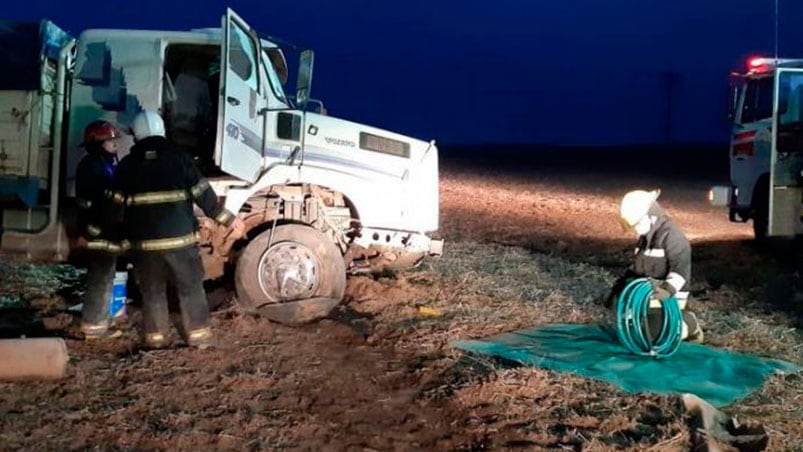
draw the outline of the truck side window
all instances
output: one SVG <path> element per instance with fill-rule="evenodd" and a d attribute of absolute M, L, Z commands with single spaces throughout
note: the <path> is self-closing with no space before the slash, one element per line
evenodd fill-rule
<path fill-rule="evenodd" d="M 758 79 L 752 79 L 748 81 L 746 89 L 744 103 L 741 116 L 741 123 L 744 124 L 767 119 L 772 117 L 774 81 L 774 77 L 765 77 Z"/>
<path fill-rule="evenodd" d="M 777 130 L 777 148 L 779 152 L 803 152 L 803 74 L 786 72 L 782 73 L 779 85 L 779 108 Z"/>
<path fill-rule="evenodd" d="M 248 34 L 237 24 L 231 24 L 229 40 L 229 64 L 232 70 L 253 90 L 258 91 L 258 74 L 256 62 L 256 50 L 253 41 Z"/>

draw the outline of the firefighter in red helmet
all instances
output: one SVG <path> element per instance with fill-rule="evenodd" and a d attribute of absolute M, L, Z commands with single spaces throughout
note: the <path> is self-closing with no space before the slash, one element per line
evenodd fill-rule
<path fill-rule="evenodd" d="M 117 210 L 109 197 L 118 160 L 117 155 L 119 144 L 120 131 L 107 121 L 97 120 L 88 124 L 84 131 L 83 144 L 87 154 L 78 165 L 76 175 L 76 194 L 79 210 L 78 216 L 79 232 L 86 242 L 87 254 L 87 288 L 83 302 L 81 330 L 86 340 L 91 341 L 120 335 L 119 331 L 110 331 L 109 305 L 116 268 L 117 255 L 121 250 L 116 234 Z"/>

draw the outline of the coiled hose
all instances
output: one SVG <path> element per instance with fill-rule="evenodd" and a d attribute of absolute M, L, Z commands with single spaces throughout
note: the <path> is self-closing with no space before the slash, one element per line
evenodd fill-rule
<path fill-rule="evenodd" d="M 628 283 L 617 299 L 616 318 L 617 334 L 621 343 L 632 353 L 644 356 L 651 356 L 656 358 L 669 357 L 677 351 L 682 341 L 682 333 L 683 321 L 682 312 L 675 297 L 666 298 L 662 303 L 663 317 L 660 333 L 655 341 L 650 338 L 647 315 L 649 310 L 650 300 L 653 290 L 651 284 L 647 278 L 638 278 Z"/>

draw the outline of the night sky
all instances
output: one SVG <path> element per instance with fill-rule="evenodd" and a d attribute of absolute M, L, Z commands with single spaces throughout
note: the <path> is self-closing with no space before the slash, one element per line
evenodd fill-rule
<path fill-rule="evenodd" d="M 568 145 L 687 144 L 726 143 L 729 131 L 726 116 L 728 72 L 741 69 L 747 56 L 774 54 L 774 0 L 528 0 L 414 0 L 390 2 L 374 0 L 275 0 L 222 2 L 147 0 L 124 2 L 102 2 L 95 0 L 17 2 L 14 12 L 5 8 L 6 20 L 51 20 L 75 35 L 87 28 L 122 28 L 181 29 L 218 26 L 227 3 L 258 31 L 316 49 L 316 62 L 312 96 L 322 100 L 333 115 L 448 144 L 514 143 Z M 803 57 L 803 1 L 780 0 L 780 57 Z"/>

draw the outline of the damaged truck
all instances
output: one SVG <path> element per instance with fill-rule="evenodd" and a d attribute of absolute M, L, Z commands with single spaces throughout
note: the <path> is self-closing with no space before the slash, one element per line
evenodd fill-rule
<path fill-rule="evenodd" d="M 74 38 L 49 21 L 33 24 L 0 23 L 0 61 L 5 69 L 0 81 L 0 251 L 22 253 L 34 259 L 67 260 L 78 242 L 75 227 L 75 169 L 84 152 L 80 145 L 83 130 L 89 122 L 102 118 L 124 128 L 141 109 L 159 110 L 165 120 L 168 138 L 193 157 L 227 208 L 245 221 L 247 236 L 235 241 L 196 208 L 201 231 L 198 244 L 208 279 L 218 279 L 231 269 L 240 305 L 279 322 L 297 323 L 326 315 L 344 296 L 347 274 L 380 272 L 413 266 L 429 256 L 441 254 L 443 241 L 439 239 L 438 150 L 436 144 L 327 115 L 322 103 L 309 97 L 315 54 L 260 35 L 229 8 L 219 28 L 172 31 L 89 29 Z M 286 54 L 297 52 L 295 94 L 286 92 L 291 71 Z M 124 137 L 123 150 L 134 144 L 130 137 Z"/>

